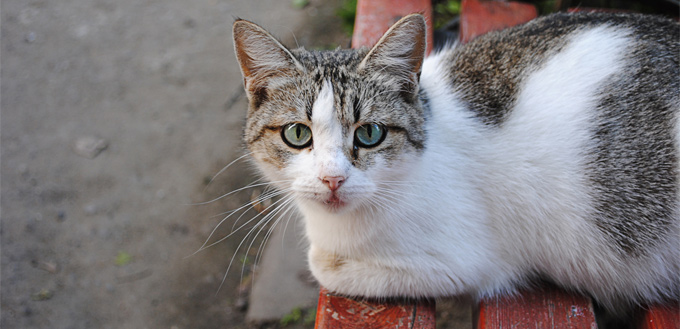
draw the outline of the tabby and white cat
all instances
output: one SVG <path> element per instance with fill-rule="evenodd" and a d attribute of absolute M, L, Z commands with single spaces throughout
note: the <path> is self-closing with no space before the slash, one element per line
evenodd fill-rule
<path fill-rule="evenodd" d="M 607 307 L 678 299 L 680 287 L 680 24 L 666 19 L 630 14 L 556 14 L 510 29 L 482 36 L 465 45 L 449 47 L 425 59 L 426 25 L 422 15 L 408 15 L 392 26 L 372 49 L 323 51 L 289 50 L 258 25 L 238 19 L 233 26 L 235 47 L 249 101 L 244 140 L 262 174 L 281 189 L 290 191 L 305 220 L 310 270 L 323 286 L 338 293 L 371 297 L 401 296 L 432 297 L 465 294 L 481 296 L 512 292 L 539 277 L 590 295 Z"/>

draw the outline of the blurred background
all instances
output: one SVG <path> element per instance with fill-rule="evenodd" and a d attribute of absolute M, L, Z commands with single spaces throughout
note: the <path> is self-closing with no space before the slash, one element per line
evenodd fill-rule
<path fill-rule="evenodd" d="M 222 170 L 244 153 L 241 138 L 247 104 L 231 42 L 231 25 L 237 16 L 259 23 L 290 46 L 323 49 L 349 47 L 356 0 L 262 0 L 240 1 L 218 0 L 3 0 L 0 6 L 0 156 L 1 328 L 309 328 L 314 320 L 316 285 L 305 270 L 298 222 L 293 216 L 287 229 L 272 233 L 269 244 L 282 247 L 266 253 L 261 246 L 269 228 L 249 234 L 252 224 L 211 247 L 194 254 L 207 240 L 209 245 L 231 234 L 236 218 L 243 214 L 235 228 L 253 218 L 267 205 L 267 200 L 220 223 L 229 213 L 266 193 L 261 185 L 212 202 L 219 197 L 258 180 L 246 161 L 240 160 Z M 542 14 L 575 6 L 609 7 L 677 14 L 677 1 L 591 1 L 534 1 Z M 434 1 L 434 26 L 454 34 L 461 1 Z M 453 300 L 440 302 L 439 328 L 451 327 L 470 310 L 466 302 Z M 255 266 L 264 261 L 274 263 L 266 274 Z M 270 287 L 262 284 L 253 285 L 258 276 L 272 282 Z M 274 310 L 266 310 L 265 303 L 273 304 Z"/>

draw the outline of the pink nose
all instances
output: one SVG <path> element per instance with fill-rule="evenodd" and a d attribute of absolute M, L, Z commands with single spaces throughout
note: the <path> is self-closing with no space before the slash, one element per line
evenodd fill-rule
<path fill-rule="evenodd" d="M 322 178 L 321 177 L 322 182 L 329 187 L 330 190 L 333 191 L 337 190 L 344 182 L 346 178 L 342 176 L 326 176 Z"/>

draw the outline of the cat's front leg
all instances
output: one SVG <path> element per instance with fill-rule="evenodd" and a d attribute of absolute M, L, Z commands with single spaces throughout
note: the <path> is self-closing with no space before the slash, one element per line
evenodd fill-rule
<path fill-rule="evenodd" d="M 407 259 L 392 259 L 369 257 L 348 257 L 316 247 L 311 245 L 308 256 L 310 269 L 321 285 L 333 292 L 351 296 L 374 297 L 434 297 L 460 295 L 486 295 L 493 291 L 497 291 L 499 286 L 498 277 L 493 278 L 490 272 L 474 274 L 470 271 L 456 271 L 446 264 L 423 257 Z M 508 286 L 507 281 L 500 285 Z"/>
<path fill-rule="evenodd" d="M 382 297 L 404 295 L 403 287 L 399 287 L 405 280 L 401 276 L 406 275 L 405 272 L 400 275 L 395 275 L 395 269 L 379 265 L 366 259 L 356 259 L 347 257 L 334 252 L 325 250 L 311 245 L 308 256 L 310 269 L 321 285 L 336 293 L 352 296 L 373 297 Z"/>

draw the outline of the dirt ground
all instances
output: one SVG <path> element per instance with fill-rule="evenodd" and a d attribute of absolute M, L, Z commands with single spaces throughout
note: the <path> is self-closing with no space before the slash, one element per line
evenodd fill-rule
<path fill-rule="evenodd" d="M 1 7 L 0 117 L 1 303 L 1 328 L 245 328 L 242 290 L 247 290 L 249 263 L 245 265 L 245 285 L 240 290 L 243 247 L 225 281 L 220 285 L 232 255 L 244 236 L 245 230 L 207 250 L 188 257 L 199 248 L 221 219 L 222 213 L 250 201 L 251 191 L 204 205 L 190 205 L 210 200 L 255 180 L 246 163 L 240 161 L 207 185 L 213 175 L 242 154 L 241 134 L 246 105 L 231 42 L 231 25 L 235 17 L 247 18 L 262 24 L 287 43 L 326 48 L 349 44 L 334 13 L 339 1 L 314 0 L 303 9 L 294 7 L 291 1 L 269 0 L 245 1 L 209 0 L 64 0 L 5 0 Z M 233 222 L 226 222 L 216 236 L 228 235 Z"/>

